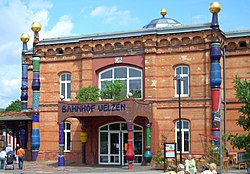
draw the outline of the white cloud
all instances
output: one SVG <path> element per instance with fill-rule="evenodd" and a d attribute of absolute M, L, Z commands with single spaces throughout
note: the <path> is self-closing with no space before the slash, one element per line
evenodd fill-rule
<path fill-rule="evenodd" d="M 27 2 L 26 0 L 0 0 L 0 9 L 1 13 L 0 18 L 0 31 L 1 35 L 0 44 L 0 62 L 1 66 L 0 71 L 0 108 L 5 107 L 9 104 L 14 100 L 20 98 L 21 66 L 21 55 L 22 43 L 19 38 L 22 33 L 27 31 L 30 36 L 29 47 L 30 49 L 32 44 L 33 38 L 33 34 L 30 28 L 33 21 L 37 21 L 41 23 L 42 27 L 40 34 L 40 40 L 44 37 L 56 37 L 66 35 L 72 35 L 73 24 L 70 17 L 66 15 L 60 17 L 53 27 L 51 25 L 49 30 L 49 11 L 52 9 L 53 5 L 50 1 L 46 0 L 31 0 Z"/>
<path fill-rule="evenodd" d="M 93 10 L 91 11 L 90 16 L 92 17 L 96 17 L 105 18 L 105 22 L 109 24 L 120 25 L 125 26 L 129 24 L 131 22 L 137 22 L 138 20 L 138 18 L 133 18 L 130 11 L 128 10 L 119 10 L 117 6 L 113 6 L 109 7 L 105 6 L 98 6 Z"/>
<path fill-rule="evenodd" d="M 73 24 L 70 17 L 66 15 L 65 15 L 61 17 L 60 18 L 59 20 L 56 24 L 50 31 L 41 32 L 41 36 L 45 38 L 52 37 L 58 37 L 68 35 L 72 35 Z"/>

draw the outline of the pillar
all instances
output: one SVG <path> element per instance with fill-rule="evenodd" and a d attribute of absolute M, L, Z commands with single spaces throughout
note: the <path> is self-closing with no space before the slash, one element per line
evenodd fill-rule
<path fill-rule="evenodd" d="M 60 122 L 59 125 L 59 148 L 58 163 L 58 167 L 61 167 L 65 165 L 64 154 L 65 139 L 64 130 L 65 129 L 64 126 L 64 122 Z"/>
<path fill-rule="evenodd" d="M 128 162 L 128 169 L 132 169 L 133 168 L 132 165 L 133 161 L 135 157 L 133 145 L 133 123 L 130 119 L 127 123 L 128 137 L 128 147 L 126 155 L 126 158 Z"/>
<path fill-rule="evenodd" d="M 211 131 L 212 129 L 212 135 L 219 137 L 220 133 L 220 104 L 220 100 L 221 96 L 220 95 L 221 75 L 220 60 L 221 56 L 220 43 L 220 33 L 218 19 L 218 13 L 220 12 L 221 8 L 219 3 L 217 2 L 213 2 L 212 4 L 211 2 L 209 9 L 212 14 L 212 18 L 211 27 L 212 31 L 210 49 L 210 59 L 211 63 L 210 70 L 210 82 L 211 90 L 212 110 L 212 126 Z M 217 147 L 219 144 L 218 139 L 214 139 L 214 143 Z"/>
<path fill-rule="evenodd" d="M 32 160 L 35 161 L 37 159 L 40 146 L 40 138 L 39 119 L 39 114 L 40 94 L 40 57 L 37 56 L 35 50 L 36 45 L 39 41 L 39 35 L 38 33 L 41 29 L 41 25 L 37 22 L 33 22 L 31 28 L 34 33 L 33 52 L 33 59 L 32 57 L 33 65 L 33 73 L 32 88 L 33 92 L 32 103 L 32 134 L 31 138 L 32 154 Z"/>
<path fill-rule="evenodd" d="M 24 58 L 25 54 L 28 50 L 27 43 L 28 42 L 30 37 L 29 36 L 27 33 L 23 33 L 20 38 L 20 39 L 23 43 L 22 54 L 21 60 L 22 64 L 22 71 L 21 92 L 21 111 L 27 111 L 28 95 L 28 65 L 25 61 Z"/>
<path fill-rule="evenodd" d="M 80 140 L 82 143 L 82 163 L 86 164 L 86 144 L 88 139 L 88 135 L 86 130 L 87 128 L 87 124 L 86 126 L 85 122 L 82 122 L 82 127 L 81 125 L 82 132 L 80 134 Z"/>
<path fill-rule="evenodd" d="M 150 137 L 151 139 L 150 134 L 150 126 L 151 126 L 149 122 L 146 126 L 146 150 L 144 154 L 144 159 L 146 163 L 147 166 L 149 166 L 152 159 L 152 155 L 150 145 Z"/>

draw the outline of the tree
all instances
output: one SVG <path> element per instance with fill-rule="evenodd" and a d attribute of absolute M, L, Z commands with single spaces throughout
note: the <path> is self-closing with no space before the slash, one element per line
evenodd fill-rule
<path fill-rule="evenodd" d="M 12 101 L 12 103 L 5 108 L 5 112 L 20 112 L 21 110 L 21 101 L 18 99 L 14 101 Z"/>
<path fill-rule="evenodd" d="M 228 139 L 234 148 L 242 149 L 246 151 L 246 154 L 249 159 L 250 157 L 250 81 L 245 79 L 245 80 L 239 79 L 241 78 L 236 77 L 234 80 L 235 86 L 234 84 L 234 88 L 236 91 L 236 97 L 238 98 L 238 102 L 242 104 L 241 109 L 240 107 L 239 111 L 241 114 L 237 120 L 237 125 L 243 128 L 244 131 L 241 133 L 236 133 L 235 135 L 231 134 L 229 135 Z M 248 163 L 248 166 L 250 166 L 250 160 Z"/>
<path fill-rule="evenodd" d="M 127 96 L 126 89 L 126 85 L 120 80 L 116 80 L 112 83 L 111 83 L 107 81 L 105 84 L 105 88 L 100 91 L 100 95 L 102 99 L 109 99 L 118 101 L 119 100 L 125 99 Z"/>
<path fill-rule="evenodd" d="M 79 92 L 77 93 L 76 98 L 77 99 L 81 102 L 95 102 L 99 100 L 99 88 L 96 86 L 87 86 L 89 87 L 81 88 Z"/>
<path fill-rule="evenodd" d="M 117 80 L 113 82 L 115 83 L 106 82 L 105 84 L 105 88 L 101 90 L 96 86 L 90 86 L 83 88 L 82 87 L 78 93 L 77 92 L 76 99 L 77 99 L 81 102 L 97 102 L 100 98 L 106 100 L 104 99 L 115 100 L 121 100 L 126 98 L 126 86 L 122 81 L 118 80 Z"/>

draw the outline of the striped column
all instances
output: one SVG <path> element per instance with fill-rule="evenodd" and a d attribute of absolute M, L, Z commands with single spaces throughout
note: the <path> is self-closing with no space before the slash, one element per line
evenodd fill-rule
<path fill-rule="evenodd" d="M 64 160 L 64 149 L 65 143 L 64 128 L 64 122 L 60 122 L 59 125 L 59 148 L 58 163 L 58 167 L 61 167 L 65 165 Z"/>
<path fill-rule="evenodd" d="M 133 145 L 133 124 L 132 120 L 131 120 L 127 122 L 128 138 L 128 149 L 126 154 L 126 158 L 128 162 L 128 169 L 132 169 L 133 167 L 133 165 L 132 164 L 135 157 L 135 155 Z"/>
<path fill-rule="evenodd" d="M 36 56 L 35 49 L 36 44 L 39 42 L 39 35 L 38 33 L 41 29 L 41 25 L 37 22 L 33 22 L 31 28 L 34 33 L 33 52 L 33 59 L 32 57 L 33 65 L 33 73 L 32 88 L 33 92 L 32 109 L 32 135 L 31 139 L 32 153 L 32 160 L 35 161 L 36 161 L 38 154 L 40 146 L 40 139 L 39 120 L 39 113 L 40 93 L 40 57 Z"/>
<path fill-rule="evenodd" d="M 147 166 L 149 166 L 152 159 L 152 156 L 150 144 L 150 126 L 152 126 L 148 123 L 146 126 L 146 150 L 144 154 L 144 159 L 146 163 Z"/>
<path fill-rule="evenodd" d="M 28 66 L 24 59 L 24 56 L 27 51 L 28 51 L 27 42 L 28 42 L 30 37 L 29 36 L 27 33 L 23 33 L 20 38 L 20 39 L 23 43 L 22 54 L 21 62 L 22 60 L 22 80 L 21 84 L 22 82 L 21 91 L 21 111 L 27 111 L 27 105 L 28 101 L 27 103 L 28 97 Z"/>
<path fill-rule="evenodd" d="M 212 31 L 212 40 L 210 46 L 210 61 L 211 59 L 210 76 L 211 95 L 212 103 L 212 126 L 211 131 L 212 129 L 212 135 L 217 136 L 219 137 L 220 133 L 220 123 L 221 119 L 219 111 L 220 101 L 220 95 L 221 75 L 220 60 L 221 56 L 220 43 L 220 33 L 218 21 L 218 13 L 220 12 L 221 8 L 219 3 L 217 2 L 213 2 L 212 4 L 211 2 L 209 9 L 212 14 L 212 21 L 211 25 Z M 214 139 L 214 144 L 219 147 L 219 143 L 218 139 Z"/>

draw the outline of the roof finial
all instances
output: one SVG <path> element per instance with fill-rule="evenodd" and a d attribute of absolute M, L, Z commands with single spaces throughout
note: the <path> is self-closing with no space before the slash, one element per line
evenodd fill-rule
<path fill-rule="evenodd" d="M 160 14 L 161 14 L 164 19 L 166 14 L 167 14 L 167 10 L 165 9 L 161 9 Z"/>
<path fill-rule="evenodd" d="M 219 3 L 217 2 L 212 2 L 209 7 L 210 12 L 213 13 L 219 13 L 221 9 L 221 7 Z"/>

